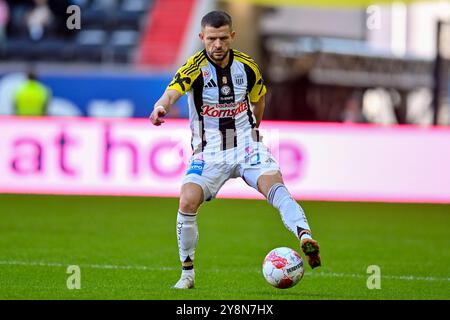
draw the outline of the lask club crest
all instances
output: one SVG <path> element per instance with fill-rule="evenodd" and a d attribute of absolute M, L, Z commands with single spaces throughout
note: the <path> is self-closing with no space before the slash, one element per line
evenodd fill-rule
<path fill-rule="evenodd" d="M 243 85 L 244 83 L 244 78 L 243 74 L 236 74 L 235 76 L 234 74 L 234 79 L 236 84 L 239 85 Z"/>

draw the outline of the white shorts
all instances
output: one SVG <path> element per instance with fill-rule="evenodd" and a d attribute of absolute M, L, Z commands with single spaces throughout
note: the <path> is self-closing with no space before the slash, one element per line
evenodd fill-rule
<path fill-rule="evenodd" d="M 269 171 L 280 171 L 279 166 L 266 146 L 261 142 L 243 150 L 238 150 L 235 148 L 227 151 L 228 155 L 224 156 L 222 153 L 214 157 L 205 157 L 201 154 L 192 156 L 186 175 L 183 180 L 182 184 L 191 183 L 197 184 L 202 188 L 205 201 L 209 201 L 214 198 L 227 180 L 240 177 L 250 186 L 258 190 L 257 183 L 260 176 Z"/>

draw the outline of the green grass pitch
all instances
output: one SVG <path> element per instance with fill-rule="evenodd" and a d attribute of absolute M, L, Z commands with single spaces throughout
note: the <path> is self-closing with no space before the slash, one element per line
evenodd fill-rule
<path fill-rule="evenodd" d="M 196 288 L 192 290 L 175 290 L 170 288 L 177 280 L 180 272 L 175 231 L 178 200 L 169 198 L 95 197 L 67 196 L 0 195 L 0 299 L 168 299 L 172 300 L 221 299 L 257 300 L 262 299 L 300 300 L 307 299 L 450 299 L 450 205 L 313 202 L 301 202 L 315 236 L 320 242 L 323 266 L 314 270 L 306 266 L 304 278 L 293 288 L 282 290 L 274 288 L 266 283 L 261 272 L 262 261 L 267 252 L 277 246 L 287 246 L 300 250 L 295 237 L 284 227 L 277 211 L 265 201 L 216 199 L 200 208 L 198 220 L 200 237 L 196 255 Z M 81 272 L 81 289 L 69 290 L 66 286 L 68 265 L 79 265 Z M 366 285 L 369 275 L 366 268 L 371 265 L 378 265 L 381 271 L 381 288 L 369 290 Z"/>

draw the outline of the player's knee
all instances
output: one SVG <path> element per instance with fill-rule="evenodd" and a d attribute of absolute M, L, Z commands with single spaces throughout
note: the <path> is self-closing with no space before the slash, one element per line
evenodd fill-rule
<path fill-rule="evenodd" d="M 194 201 L 191 199 L 184 197 L 186 198 L 180 198 L 180 202 L 179 205 L 180 211 L 187 213 L 196 213 L 200 205 L 201 204 Z"/>
<path fill-rule="evenodd" d="M 184 188 L 181 193 L 180 198 L 179 207 L 182 212 L 191 213 L 195 213 L 198 209 L 203 201 L 203 194 L 201 188 L 200 191 L 196 188 Z"/>

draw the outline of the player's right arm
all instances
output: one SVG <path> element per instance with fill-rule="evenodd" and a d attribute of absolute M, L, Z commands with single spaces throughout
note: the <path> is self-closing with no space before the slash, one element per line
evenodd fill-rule
<path fill-rule="evenodd" d="M 169 112 L 171 107 L 175 104 L 182 95 L 176 90 L 171 89 L 167 89 L 157 102 L 155 103 L 154 108 L 149 118 L 154 126 L 158 126 L 165 122 L 162 118 Z"/>
<path fill-rule="evenodd" d="M 181 96 L 190 90 L 195 78 L 199 75 L 200 71 L 199 66 L 201 61 L 205 60 L 204 53 L 201 51 L 190 58 L 177 72 L 161 97 L 154 105 L 154 109 L 150 116 L 151 123 L 158 126 L 164 123 L 163 117 L 170 111 L 171 106 L 175 104 Z"/>

